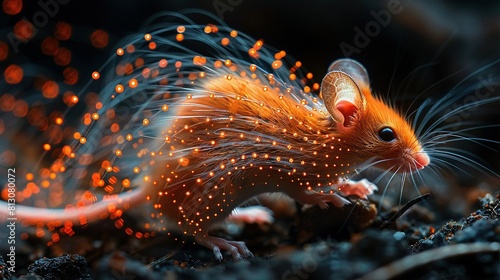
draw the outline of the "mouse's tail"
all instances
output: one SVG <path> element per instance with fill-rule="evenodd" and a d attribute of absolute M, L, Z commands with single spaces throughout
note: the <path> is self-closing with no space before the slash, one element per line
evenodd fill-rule
<path fill-rule="evenodd" d="M 0 201 L 0 221 L 17 221 L 32 225 L 39 224 L 46 224 L 50 222 L 59 222 L 63 223 L 70 222 L 76 225 L 78 224 L 83 225 L 98 220 L 107 218 L 118 210 L 125 210 L 147 201 L 144 190 L 140 187 L 131 191 L 104 198 L 103 200 L 85 206 L 62 209 L 47 209 L 21 205 L 12 204 L 5 201 Z"/>

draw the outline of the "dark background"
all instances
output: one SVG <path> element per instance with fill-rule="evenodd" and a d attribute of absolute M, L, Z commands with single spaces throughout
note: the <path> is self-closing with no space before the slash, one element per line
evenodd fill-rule
<path fill-rule="evenodd" d="M 180 11 L 193 8 L 203 9 L 223 18 L 229 25 L 258 39 L 264 39 L 267 44 L 286 50 L 288 54 L 304 62 L 305 67 L 321 78 L 332 61 L 344 56 L 339 46 L 341 41 L 354 46 L 355 26 L 363 30 L 369 22 L 374 20 L 371 11 L 387 10 L 388 1 L 333 1 L 319 0 L 309 1 L 219 0 L 197 1 L 93 1 L 61 0 L 64 4 L 59 4 L 59 10 L 46 26 L 40 28 L 36 37 L 40 38 L 51 32 L 58 21 L 64 21 L 72 24 L 74 32 L 70 40 L 80 42 L 75 47 L 82 48 L 81 56 L 85 56 L 85 44 L 89 43 L 88 37 L 91 31 L 100 28 L 108 31 L 111 36 L 111 43 L 102 51 L 104 56 L 112 52 L 113 42 L 128 34 L 136 32 L 144 21 L 156 13 L 163 11 Z M 352 56 L 366 66 L 371 76 L 374 88 L 379 92 L 386 92 L 392 75 L 404 77 L 420 66 L 435 60 L 438 64 L 423 71 L 431 79 L 436 81 L 463 68 L 474 69 L 498 58 L 500 54 L 500 20 L 498 16 L 500 5 L 497 1 L 417 1 L 400 0 L 391 2 L 401 4 L 402 12 L 392 17 L 388 25 L 381 30 L 360 53 Z M 24 17 L 33 22 L 33 15 L 42 9 L 38 1 L 24 1 L 23 11 L 15 16 L 0 15 L 0 24 L 2 28 L 2 40 L 7 41 L 6 36 L 15 22 Z M 20 46 L 20 52 L 16 55 L 36 57 L 37 52 L 29 48 L 36 43 L 36 38 Z M 87 57 L 81 61 L 99 63 L 92 57 Z M 55 0 L 40 0 L 45 4 Z"/>
<path fill-rule="evenodd" d="M 55 25 L 62 21 L 71 24 L 73 31 L 71 39 L 59 43 L 73 52 L 71 65 L 80 71 L 80 78 L 77 86 L 85 84 L 91 72 L 99 67 L 115 51 L 115 43 L 126 35 L 139 31 L 143 22 L 159 11 L 184 11 L 188 9 L 201 9 L 219 16 L 230 26 L 278 49 L 286 50 L 287 54 L 303 62 L 304 66 L 320 81 L 331 62 L 345 56 L 340 47 L 341 42 L 355 47 L 355 27 L 364 30 L 367 25 L 374 22 L 373 14 L 386 9 L 389 3 L 399 3 L 402 10 L 398 15 L 392 14 L 389 23 L 370 39 L 369 43 L 350 57 L 360 61 L 369 71 L 373 90 L 383 96 L 390 96 L 400 108 L 415 110 L 427 97 L 436 100 L 462 81 L 473 88 L 479 81 L 479 75 L 499 84 L 500 62 L 464 81 L 464 77 L 483 66 L 500 58 L 500 3 L 496 1 L 409 1 L 335 1 L 319 0 L 309 1 L 219 0 L 197 1 L 88 1 L 66 0 L 60 3 L 55 0 L 25 1 L 21 13 L 11 16 L 0 12 L 0 40 L 9 43 L 8 36 L 16 22 L 23 18 L 33 22 L 35 14 L 43 9 L 40 3 L 58 3 L 58 11 L 50 17 L 47 24 L 38 28 L 36 36 L 27 42 L 19 45 L 19 52 L 10 51 L 8 58 L 0 63 L 0 70 L 12 63 L 33 65 L 33 75 L 45 75 L 60 80 L 63 67 L 55 65 L 52 58 L 41 53 L 40 44 L 42 39 L 52 34 Z M 498 124 L 498 114 L 494 103 L 473 112 L 479 124 Z M 486 149 L 466 145 L 462 147 L 486 160 L 488 165 L 498 172 L 498 154 Z M 98 28 L 107 31 L 111 38 L 107 47 L 100 49 L 93 48 L 90 44 L 89 35 Z M 498 140 L 499 135 L 498 128 L 489 128 L 472 134 L 481 137 Z M 465 97 L 474 93 L 469 89 L 470 94 L 466 93 L 457 105 L 465 104 Z M 498 144 L 490 144 L 494 149 L 498 150 Z M 492 93 L 497 96 L 498 87 Z M 26 87 L 25 94 L 31 90 Z"/>

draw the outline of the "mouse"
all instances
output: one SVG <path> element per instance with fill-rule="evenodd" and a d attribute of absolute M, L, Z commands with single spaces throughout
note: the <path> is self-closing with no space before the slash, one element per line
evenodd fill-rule
<path fill-rule="evenodd" d="M 84 125 L 80 137 L 72 149 L 77 155 L 94 152 L 96 163 L 106 159 L 107 165 L 100 166 L 95 185 L 103 188 L 121 185 L 122 191 L 106 195 L 103 199 L 65 209 L 48 209 L 19 205 L 15 206 L 15 218 L 30 225 L 56 221 L 83 224 L 99 220 L 120 210 L 126 211 L 143 204 L 151 205 L 151 216 L 158 220 L 172 221 L 185 235 L 192 235 L 197 243 L 210 249 L 218 261 L 223 259 L 221 251 L 228 251 L 236 261 L 253 255 L 244 243 L 210 235 L 209 229 L 229 218 L 248 217 L 248 212 L 235 210 L 247 201 L 265 193 L 283 193 L 301 203 L 329 207 L 342 207 L 350 202 L 344 197 L 352 194 L 364 200 L 378 188 L 366 179 L 355 181 L 351 179 L 361 169 L 372 167 L 403 174 L 418 172 L 430 164 L 430 158 L 411 125 L 400 112 L 372 92 L 367 71 L 358 61 L 344 57 L 331 63 L 320 82 L 312 84 L 309 74 L 301 75 L 301 62 L 288 63 L 286 52 L 266 49 L 262 40 L 255 40 L 224 26 L 187 24 L 153 31 L 129 41 L 116 51 L 113 67 L 142 59 L 142 63 L 135 64 L 128 73 L 113 73 L 98 97 L 103 108 L 90 111 L 92 125 Z M 99 132 L 115 121 L 105 113 L 123 106 L 129 107 L 121 130 L 106 137 L 99 136 Z M 214 50 L 216 54 L 203 55 L 188 48 L 190 41 Z M 7 202 L 1 201 L 0 216 L 9 217 Z M 103 70 L 92 74 L 93 80 L 100 80 Z M 131 102 L 140 94 L 146 97 L 142 102 Z M 163 36 L 167 32 L 174 33 L 169 37 Z M 158 50 L 167 47 L 165 54 Z M 101 156 L 103 149 L 108 155 Z M 66 154 L 64 160 L 71 160 Z"/>

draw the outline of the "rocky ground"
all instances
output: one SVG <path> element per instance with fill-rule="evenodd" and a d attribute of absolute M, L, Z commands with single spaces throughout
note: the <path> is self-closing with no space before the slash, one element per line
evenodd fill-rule
<path fill-rule="evenodd" d="M 470 190 L 461 202 L 470 205 L 449 205 L 448 209 L 458 208 L 475 209 L 461 219 L 439 220 L 447 214 L 437 211 L 435 197 L 423 195 L 398 208 L 385 201 L 378 212 L 381 197 L 373 196 L 371 201 L 355 201 L 351 206 L 340 209 L 334 207 L 324 210 L 314 207 L 305 207 L 288 200 L 280 204 L 274 203 L 275 222 L 271 224 L 243 224 L 229 234 L 226 227 L 213 233 L 231 239 L 244 240 L 256 257 L 236 262 L 227 253 L 223 262 L 217 262 L 210 251 L 181 236 L 176 237 L 159 234 L 154 238 L 138 240 L 117 230 L 106 221 L 79 230 L 74 237 L 67 236 L 51 247 L 44 246 L 47 241 L 30 235 L 17 252 L 16 275 L 11 274 L 7 269 L 8 263 L 2 262 L 1 279 L 238 279 L 498 279 L 500 275 L 500 195 Z"/>

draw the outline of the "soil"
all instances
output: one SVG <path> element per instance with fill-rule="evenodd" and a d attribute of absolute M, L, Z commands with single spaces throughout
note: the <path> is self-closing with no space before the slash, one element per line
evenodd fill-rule
<path fill-rule="evenodd" d="M 238 234 L 228 234 L 227 228 L 218 230 L 214 234 L 230 239 L 245 241 L 256 257 L 234 262 L 226 252 L 223 262 L 217 262 L 210 251 L 183 236 L 163 236 L 159 234 L 155 238 L 138 240 L 105 225 L 106 221 L 101 221 L 102 225 L 92 225 L 78 232 L 76 236 L 63 238 L 58 244 L 50 247 L 43 246 L 44 240 L 31 236 L 25 241 L 23 253 L 18 253 L 16 269 L 23 272 L 21 276 L 13 277 L 6 269 L 7 265 L 2 259 L 2 279 L 211 279 L 440 279 L 497 279 L 500 275 L 499 259 L 500 245 L 500 196 L 487 193 L 472 203 L 478 209 L 458 220 L 436 221 L 436 215 L 431 211 L 432 197 L 412 206 L 404 213 L 399 213 L 396 207 L 377 212 L 377 197 L 372 201 L 353 201 L 352 205 L 340 209 L 333 207 L 326 209 L 297 205 L 295 211 L 275 209 L 276 219 L 274 223 L 261 225 L 253 224 L 240 225 Z M 61 252 L 81 251 L 83 254 L 66 254 L 56 257 L 50 257 Z M 393 222 L 387 222 L 395 215 L 404 214 Z M 46 257 L 31 261 L 37 253 Z M 109 232 L 103 235 L 103 229 Z"/>

